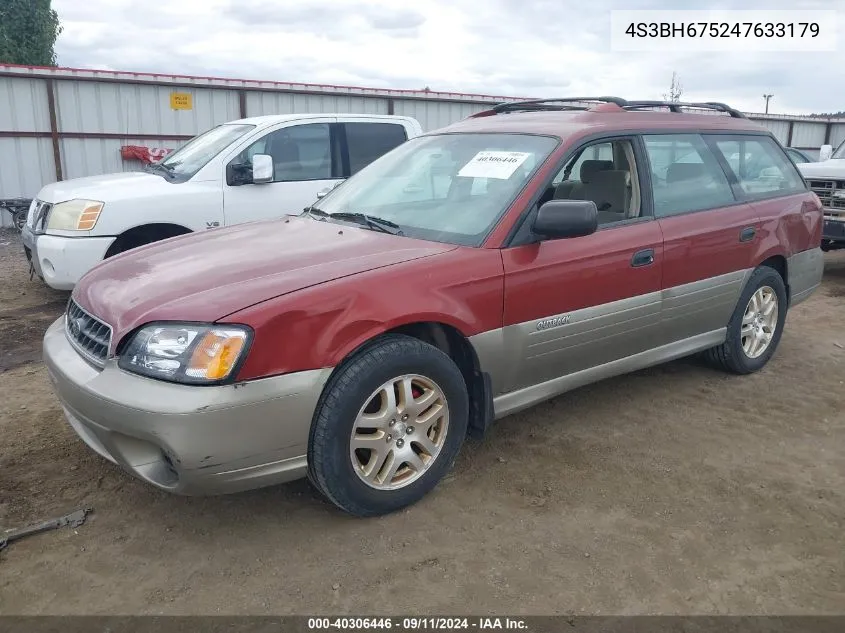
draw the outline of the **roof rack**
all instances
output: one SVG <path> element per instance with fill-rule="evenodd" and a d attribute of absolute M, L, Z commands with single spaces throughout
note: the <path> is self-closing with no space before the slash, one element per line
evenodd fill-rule
<path fill-rule="evenodd" d="M 607 96 L 601 97 L 588 97 L 554 98 L 538 99 L 510 102 L 506 102 L 495 105 L 491 110 L 496 113 L 502 113 L 515 111 L 538 110 L 586 110 L 590 106 L 584 105 L 565 105 L 575 103 L 581 104 L 592 103 L 613 103 L 621 107 L 627 104 L 625 100 L 617 97 Z"/>
<path fill-rule="evenodd" d="M 678 102 L 641 100 L 639 101 L 628 101 L 622 107 L 628 110 L 633 110 L 653 108 L 667 108 L 672 112 L 681 113 L 683 108 L 703 109 L 719 111 L 729 114 L 732 118 L 747 118 L 743 113 L 723 103 L 717 102 Z"/>
<path fill-rule="evenodd" d="M 479 117 L 512 112 L 541 111 L 588 110 L 595 104 L 613 104 L 627 110 L 635 110 L 665 108 L 674 113 L 682 113 L 684 109 L 703 109 L 724 112 L 734 118 L 747 118 L 743 113 L 723 103 L 717 102 L 674 102 L 654 100 L 645 100 L 629 101 L 618 97 L 608 96 L 582 97 L 537 99 L 501 103 L 494 106 L 489 110 L 477 113 L 470 117 Z"/>

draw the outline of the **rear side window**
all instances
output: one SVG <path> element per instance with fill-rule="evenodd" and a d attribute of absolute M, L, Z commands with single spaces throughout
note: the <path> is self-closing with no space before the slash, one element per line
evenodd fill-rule
<path fill-rule="evenodd" d="M 348 148 L 350 175 L 354 174 L 384 154 L 393 149 L 407 140 L 407 136 L 404 126 L 391 123 L 352 123 L 344 123 Z"/>
<path fill-rule="evenodd" d="M 691 134 L 651 135 L 643 136 L 651 170 L 655 216 L 664 217 L 692 211 L 714 208 L 734 203 L 735 199 L 729 182 L 717 160 L 700 135 Z"/>
<path fill-rule="evenodd" d="M 804 184 L 795 166 L 773 139 L 763 136 L 708 136 L 732 170 L 745 197 L 751 199 L 793 193 L 805 190 Z"/>

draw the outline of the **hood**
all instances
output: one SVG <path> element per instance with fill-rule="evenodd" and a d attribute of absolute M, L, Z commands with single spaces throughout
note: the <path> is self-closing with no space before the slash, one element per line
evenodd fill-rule
<path fill-rule="evenodd" d="M 324 282 L 378 268 L 454 250 L 455 246 L 401 237 L 346 225 L 320 221 L 305 217 L 290 217 L 284 219 L 250 223 L 173 238 L 133 250 L 105 261 L 94 268 L 80 280 L 73 292 L 74 299 L 84 308 L 113 327 L 115 343 L 134 328 L 153 320 L 175 320 L 212 322 L 251 305 Z"/>
<path fill-rule="evenodd" d="M 823 162 L 803 163 L 798 165 L 798 169 L 804 178 L 833 179 L 845 179 L 845 159 L 831 159 Z"/>
<path fill-rule="evenodd" d="M 58 182 L 44 186 L 38 193 L 38 199 L 53 204 L 73 199 L 89 199 L 104 202 L 109 202 L 126 198 L 136 198 L 157 193 L 162 190 L 176 186 L 160 176 L 144 172 L 127 172 L 80 178 Z"/>

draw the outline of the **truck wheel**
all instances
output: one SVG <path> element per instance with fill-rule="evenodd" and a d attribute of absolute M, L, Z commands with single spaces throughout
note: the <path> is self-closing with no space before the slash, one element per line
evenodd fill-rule
<path fill-rule="evenodd" d="M 728 324 L 726 341 L 720 346 L 710 349 L 706 354 L 711 362 L 726 371 L 738 374 L 747 374 L 755 372 L 764 367 L 774 353 L 780 341 L 788 307 L 788 302 L 784 281 L 776 270 L 763 265 L 754 271 L 741 295 L 731 319 Z"/>
<path fill-rule="evenodd" d="M 190 233 L 189 229 L 177 225 L 167 224 L 153 224 L 149 225 L 143 225 L 129 230 L 118 236 L 108 249 L 104 257 L 104 259 L 126 252 L 145 245 L 173 237 Z"/>
<path fill-rule="evenodd" d="M 468 420 L 468 396 L 464 378 L 455 363 L 442 351 L 417 339 L 402 335 L 388 335 L 379 339 L 346 364 L 328 383 L 318 405 L 311 431 L 308 450 L 309 478 L 326 497 L 344 511 L 357 516 L 373 516 L 391 512 L 416 502 L 436 486 L 453 464 L 466 435 Z"/>

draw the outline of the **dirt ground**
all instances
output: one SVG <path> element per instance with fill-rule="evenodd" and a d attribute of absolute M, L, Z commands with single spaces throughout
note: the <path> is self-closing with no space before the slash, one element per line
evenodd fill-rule
<path fill-rule="evenodd" d="M 488 441 L 467 443 L 452 474 L 423 503 L 391 516 L 367 520 L 346 517 L 316 496 L 305 482 L 226 497 L 190 498 L 171 496 L 134 480 L 90 451 L 67 427 L 40 360 L 40 335 L 63 308 L 68 296 L 29 279 L 17 235 L 5 231 L 0 242 L 0 530 L 32 523 L 88 505 L 96 511 L 83 526 L 39 535 L 14 543 L 0 554 L 0 614 L 300 614 L 304 613 L 419 614 L 845 614 L 845 254 L 827 254 L 824 287 L 790 314 L 778 354 L 762 373 L 746 377 L 727 376 L 688 359 L 587 387 L 497 423 Z"/>

